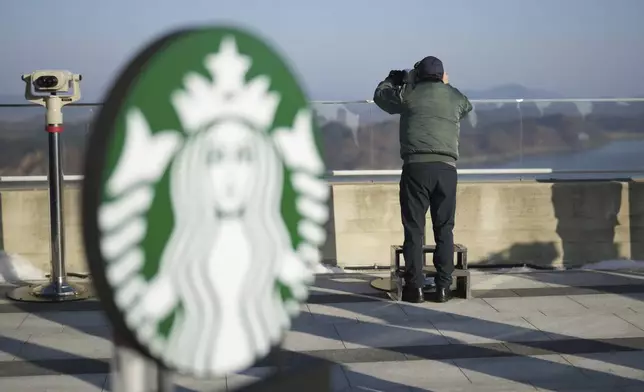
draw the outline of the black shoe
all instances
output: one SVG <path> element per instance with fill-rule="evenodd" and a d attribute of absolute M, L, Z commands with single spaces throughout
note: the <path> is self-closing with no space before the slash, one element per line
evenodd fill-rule
<path fill-rule="evenodd" d="M 450 288 L 438 287 L 437 286 L 436 293 L 436 302 L 441 303 L 445 303 L 452 299 L 452 294 Z"/>
<path fill-rule="evenodd" d="M 403 287 L 401 300 L 405 302 L 416 303 L 420 303 L 424 302 L 424 294 L 422 289 L 412 288 Z"/>

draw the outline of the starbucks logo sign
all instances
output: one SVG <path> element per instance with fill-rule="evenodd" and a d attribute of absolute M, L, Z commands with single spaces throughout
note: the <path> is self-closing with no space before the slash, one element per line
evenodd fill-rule
<path fill-rule="evenodd" d="M 322 178 L 324 170 L 312 112 L 305 95 L 286 64 L 265 43 L 250 34 L 233 28 L 207 28 L 174 33 L 152 44 L 131 63 L 116 82 L 97 120 L 88 144 L 83 209 L 87 255 L 96 285 L 116 327 L 149 355 L 173 369 L 199 376 L 217 376 L 250 367 L 279 343 L 307 295 L 325 236 L 324 226 L 329 214 L 326 202 L 329 190 Z"/>

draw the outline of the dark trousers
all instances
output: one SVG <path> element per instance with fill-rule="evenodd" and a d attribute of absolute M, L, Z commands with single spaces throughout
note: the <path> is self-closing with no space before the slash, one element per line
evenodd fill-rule
<path fill-rule="evenodd" d="M 404 235 L 403 254 L 405 262 L 405 285 L 410 288 L 422 288 L 424 284 L 423 264 L 424 256 L 423 251 L 426 214 L 429 207 L 430 211 L 436 248 L 433 257 L 433 263 L 437 271 L 435 282 L 438 287 L 448 288 L 452 282 L 452 274 L 454 269 L 453 232 L 455 216 L 457 180 L 456 167 L 443 162 L 421 162 L 404 164 L 400 184 L 400 203 Z"/>

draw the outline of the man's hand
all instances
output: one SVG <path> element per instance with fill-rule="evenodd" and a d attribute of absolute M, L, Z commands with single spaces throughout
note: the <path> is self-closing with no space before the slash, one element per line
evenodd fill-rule
<path fill-rule="evenodd" d="M 395 85 L 400 86 L 398 85 L 402 85 L 405 77 L 406 72 L 402 70 L 391 70 L 387 78 L 389 80 Z"/>
<path fill-rule="evenodd" d="M 446 72 L 444 72 L 442 82 L 443 80 L 444 84 L 449 84 L 449 80 L 448 73 Z"/>

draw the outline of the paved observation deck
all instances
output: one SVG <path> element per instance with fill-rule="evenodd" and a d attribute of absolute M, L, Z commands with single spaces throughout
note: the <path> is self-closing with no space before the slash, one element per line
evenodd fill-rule
<path fill-rule="evenodd" d="M 445 304 L 428 303 L 415 305 L 391 302 L 369 286 L 369 281 L 380 274 L 366 273 L 320 275 L 308 303 L 286 337 L 279 358 L 269 358 L 242 374 L 234 374 L 218 380 L 200 381 L 180 376 L 176 377 L 177 391 L 226 391 L 265 376 L 271 372 L 278 360 L 287 366 L 300 366 L 322 357 L 336 363 L 333 380 L 336 391 L 588 391 L 644 391 L 644 272 L 575 271 L 500 273 L 475 271 L 472 278 L 474 299 L 467 301 L 457 299 Z M 85 391 L 109 391 L 109 360 L 112 348 L 110 327 L 97 300 L 64 304 L 23 304 L 1 299 L 0 307 L 0 392 Z"/>

